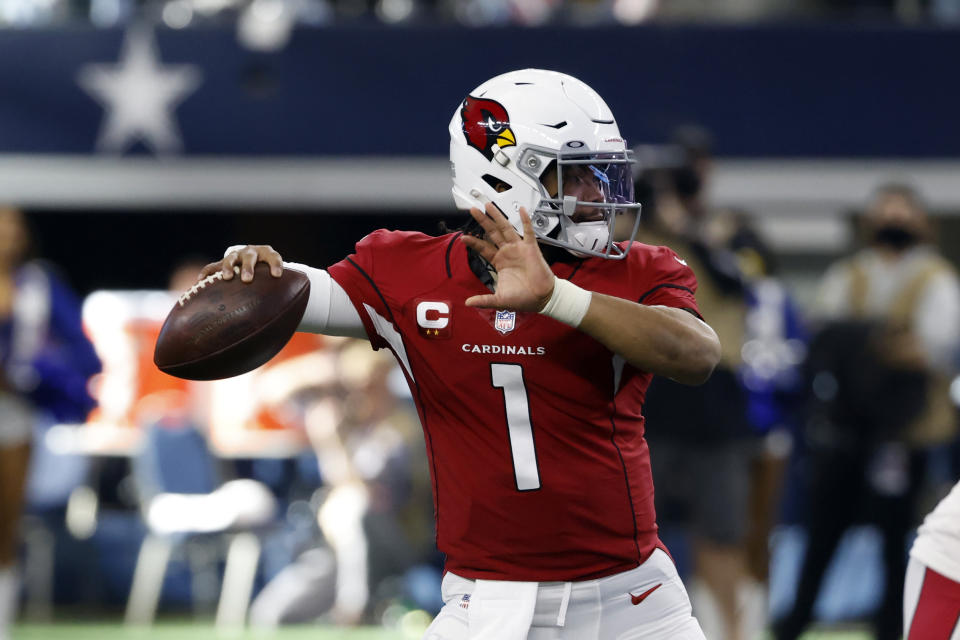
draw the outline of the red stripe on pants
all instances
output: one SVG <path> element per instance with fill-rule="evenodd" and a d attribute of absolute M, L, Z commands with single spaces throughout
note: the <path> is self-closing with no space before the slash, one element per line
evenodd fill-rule
<path fill-rule="evenodd" d="M 920 595 L 910 628 L 908 640 L 949 640 L 960 617 L 960 584 L 928 568 L 925 573 Z"/>

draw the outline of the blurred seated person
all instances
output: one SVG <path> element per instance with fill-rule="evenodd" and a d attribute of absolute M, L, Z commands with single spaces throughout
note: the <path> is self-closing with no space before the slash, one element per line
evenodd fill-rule
<path fill-rule="evenodd" d="M 960 338 L 960 284 L 954 269 L 932 245 L 933 231 L 920 198 L 910 186 L 890 183 L 880 187 L 870 202 L 863 222 L 868 243 L 865 248 L 832 266 L 825 275 L 818 292 L 816 314 L 821 326 L 812 343 L 808 362 L 811 408 L 807 432 L 813 467 L 807 519 L 809 542 L 793 610 L 774 626 L 777 640 L 794 640 L 808 625 L 823 576 L 841 536 L 848 527 L 865 517 L 878 526 L 883 536 L 883 557 L 886 578 L 883 598 L 874 621 L 877 639 L 883 640 L 900 638 L 906 539 L 912 525 L 927 449 L 952 442 L 956 435 L 956 414 L 948 393 Z"/>
<path fill-rule="evenodd" d="M 28 259 L 31 237 L 24 214 L 10 206 L 0 209 L 0 638 L 6 638 L 15 613 L 19 584 L 16 567 L 19 526 L 31 449 L 32 432 L 37 422 L 78 422 L 83 420 L 94 404 L 87 390 L 88 379 L 100 370 L 100 363 L 82 328 L 79 301 L 49 264 Z"/>
<path fill-rule="evenodd" d="M 411 405 L 401 403 L 389 380 L 398 373 L 396 362 L 388 355 L 370 351 L 365 343 L 353 340 L 334 344 L 336 359 L 327 363 L 332 379 L 301 392 L 305 408 L 304 423 L 317 454 L 326 495 L 318 514 L 318 523 L 332 553 L 311 548 L 266 586 L 250 610 L 253 625 L 271 627 L 279 624 L 310 621 L 329 611 L 334 620 L 345 625 L 359 622 L 390 597 L 402 598 L 403 593 L 383 593 L 377 586 L 391 583 L 391 578 L 402 576 L 432 553 L 433 530 L 429 480 L 425 473 L 415 474 L 412 469 L 426 469 L 426 454 Z M 435 579 L 439 588 L 439 570 Z"/>

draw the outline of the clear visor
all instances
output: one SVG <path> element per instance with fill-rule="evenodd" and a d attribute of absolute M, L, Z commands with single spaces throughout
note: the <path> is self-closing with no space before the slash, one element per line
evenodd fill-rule
<path fill-rule="evenodd" d="M 634 205 L 633 198 L 634 192 L 630 160 L 622 160 L 597 157 L 591 158 L 580 158 L 562 159 L 557 162 L 558 199 L 565 203 L 570 201 L 563 199 L 568 190 L 577 191 L 580 196 L 577 200 L 585 206 L 602 206 L 614 204 Z M 595 201 L 589 196 L 597 196 L 601 199 Z"/>
<path fill-rule="evenodd" d="M 616 216 L 631 211 L 637 213 L 630 242 L 638 229 L 640 204 L 635 202 L 632 169 L 633 159 L 630 151 L 593 153 L 580 150 L 576 152 L 561 152 L 531 147 L 522 152 L 520 165 L 526 174 L 537 179 L 541 187 L 541 199 L 534 211 L 534 228 L 541 241 L 559 246 L 567 246 L 554 240 L 558 226 L 552 218 L 567 217 L 575 224 L 589 224 L 606 223 L 609 227 L 608 241 L 603 249 L 585 253 L 607 258 L 623 258 L 631 245 L 622 250 L 614 244 L 614 228 Z"/>

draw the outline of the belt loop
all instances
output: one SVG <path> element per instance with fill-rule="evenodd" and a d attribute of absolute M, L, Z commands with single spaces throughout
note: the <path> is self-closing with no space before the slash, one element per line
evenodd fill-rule
<path fill-rule="evenodd" d="M 561 627 L 565 627 L 565 619 L 572 590 L 572 582 L 566 582 L 564 585 L 564 589 L 557 620 L 557 626 Z"/>

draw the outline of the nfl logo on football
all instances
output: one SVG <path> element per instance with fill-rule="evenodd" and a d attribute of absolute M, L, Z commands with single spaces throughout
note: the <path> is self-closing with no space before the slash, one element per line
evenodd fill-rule
<path fill-rule="evenodd" d="M 496 314 L 494 326 L 496 330 L 505 335 L 515 329 L 516 313 L 513 311 L 501 311 L 497 310 Z"/>

